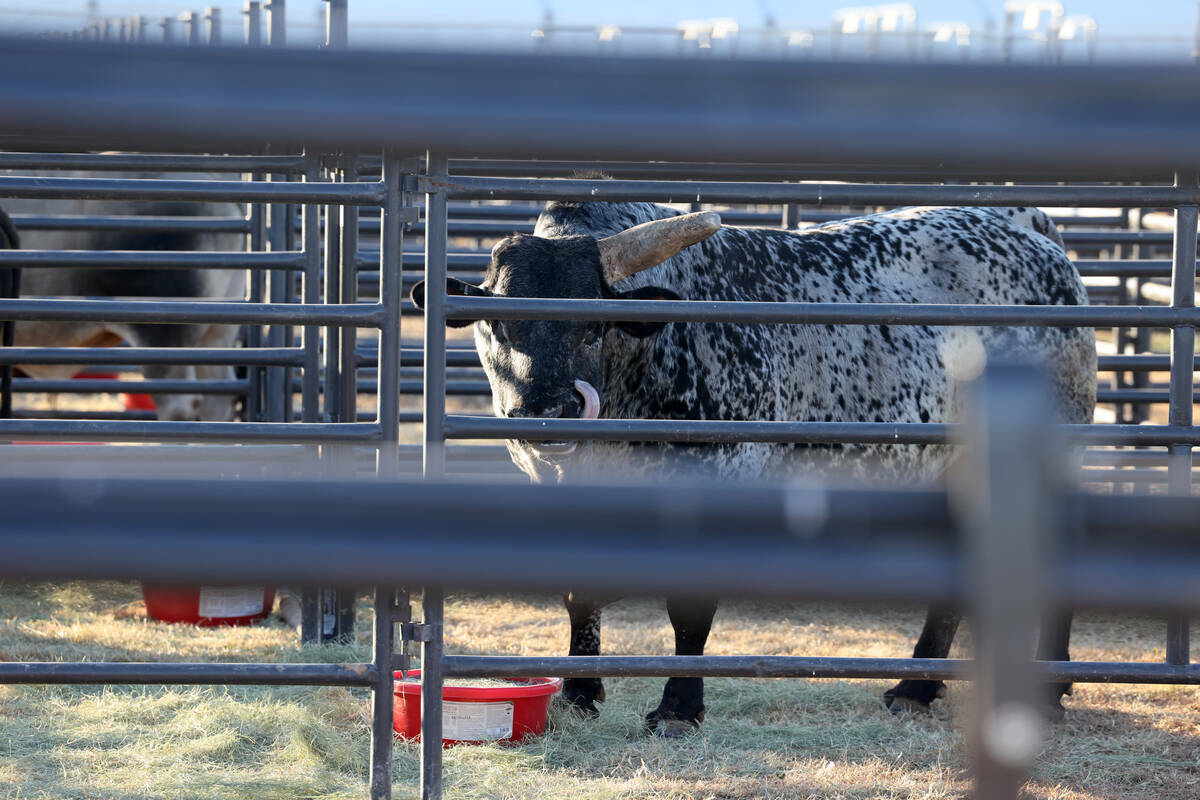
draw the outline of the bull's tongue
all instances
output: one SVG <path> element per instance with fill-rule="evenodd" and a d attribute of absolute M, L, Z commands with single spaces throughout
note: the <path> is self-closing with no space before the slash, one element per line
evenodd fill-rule
<path fill-rule="evenodd" d="M 581 380 L 574 380 L 574 386 L 584 399 L 584 406 L 580 414 L 580 419 L 598 419 L 600 404 L 597 390 L 590 384 Z M 561 456 L 571 454 L 577 448 L 577 442 L 571 441 L 554 442 L 549 440 L 542 442 L 530 442 L 529 446 L 535 451 L 543 455 Z"/>
<path fill-rule="evenodd" d="M 574 385 L 576 389 L 583 397 L 585 402 L 584 407 L 580 415 L 580 419 L 597 419 L 599 414 L 600 402 L 597 390 L 590 384 L 585 381 L 579 380 L 575 380 Z"/>

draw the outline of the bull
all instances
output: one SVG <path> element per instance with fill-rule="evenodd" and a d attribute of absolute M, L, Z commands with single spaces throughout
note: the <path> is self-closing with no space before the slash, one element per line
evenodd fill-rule
<path fill-rule="evenodd" d="M 1048 364 L 1063 422 L 1091 422 L 1097 393 L 1094 330 L 1061 328 L 791 325 L 477 320 L 473 321 L 476 346 L 491 386 L 496 416 L 536 418 L 580 417 L 914 423 L 954 420 L 962 408 L 961 374 L 993 351 Z M 449 278 L 446 290 L 450 295 L 592 299 L 668 299 L 789 302 L 1085 305 L 1087 294 L 1050 218 L 1038 209 L 913 208 L 797 231 L 722 227 L 716 213 L 683 214 L 668 207 L 646 203 L 556 202 L 546 205 L 532 235 L 513 235 L 496 244 L 481 286 Z M 660 476 L 698 469 L 716 478 L 744 480 L 838 468 L 907 480 L 933 480 L 944 472 L 955 454 L 950 446 L 541 442 L 509 440 L 511 459 L 535 481 L 564 481 L 580 475 L 642 474 Z M 645 717 L 648 729 L 669 737 L 695 729 L 704 718 L 702 678 L 669 678 L 659 705 Z M 667 598 L 679 655 L 702 655 L 716 608 L 715 602 Z M 571 655 L 599 655 L 602 600 L 567 594 Z M 956 611 L 931 608 L 913 656 L 946 658 L 960 620 Z M 926 709 L 945 689 L 941 681 L 905 680 L 888 690 L 884 699 L 891 710 Z M 601 679 L 569 679 L 563 688 L 567 703 L 593 716 L 606 694 Z M 1039 658 L 1068 659 L 1069 617 L 1044 627 L 1038 649 Z M 1057 684 L 1047 695 L 1047 713 L 1059 713 L 1068 684 Z M 417 285 L 412 299 L 423 306 L 425 286 Z"/>

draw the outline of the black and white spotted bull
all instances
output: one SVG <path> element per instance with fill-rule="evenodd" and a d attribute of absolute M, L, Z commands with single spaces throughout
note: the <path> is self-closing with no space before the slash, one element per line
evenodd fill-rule
<path fill-rule="evenodd" d="M 1090 329 L 644 323 L 479 320 L 474 323 L 475 342 L 492 387 L 495 414 L 507 417 L 591 417 L 672 419 L 918 422 L 949 421 L 959 414 L 961 373 L 977 369 L 987 352 L 1021 355 L 1050 364 L 1065 422 L 1091 422 L 1096 392 L 1094 332 Z M 1049 217 L 1035 209 L 913 208 L 800 231 L 722 227 L 714 212 L 684 215 L 668 207 L 639 203 L 549 203 L 531 235 L 515 235 L 498 243 L 481 287 L 449 280 L 449 294 L 563 298 L 683 298 L 687 300 L 963 304 L 1085 304 L 1086 292 Z M 936 478 L 954 455 L 950 448 L 912 445 L 816 447 L 758 443 L 697 445 L 603 442 L 507 442 L 512 459 L 537 482 L 613 470 L 670 473 L 679 467 L 737 479 L 870 464 L 873 474 L 906 479 Z M 660 705 L 646 717 L 648 728 L 670 736 L 693 728 L 704 718 L 702 679 L 675 677 L 667 682 Z M 702 655 L 716 604 L 667 600 L 679 655 Z M 601 601 L 568 594 L 572 655 L 599 654 Z M 913 656 L 945 658 L 959 622 L 956 613 L 932 609 Z M 885 694 L 890 708 L 925 708 L 944 689 L 940 681 L 903 681 Z M 571 679 L 564 688 L 566 700 L 591 715 L 605 691 L 599 679 Z M 1039 657 L 1067 659 L 1068 621 L 1045 627 Z M 1064 685 L 1057 687 L 1048 710 L 1059 708 Z M 422 304 L 425 287 L 417 286 L 413 298 Z"/>
<path fill-rule="evenodd" d="M 245 294 L 245 270 L 54 268 L 26 268 L 21 271 L 21 295 L 27 297 L 242 300 Z M 106 346 L 123 342 L 140 347 L 231 347 L 236 344 L 238 326 L 201 324 L 148 324 L 100 322 L 23 322 L 15 325 L 15 344 L 19 347 L 59 347 Z M 22 230 L 22 247 L 32 250 L 244 250 L 243 234 L 154 231 Z M 4 208 L 19 220 L 22 215 L 51 215 L 242 216 L 241 207 L 228 203 L 172 203 L 157 201 L 123 201 L 4 199 Z M 159 420 L 233 420 L 236 407 L 232 396 L 178 393 L 152 394 Z M 145 365 L 142 372 L 147 379 L 178 380 L 221 380 L 235 377 L 231 366 Z M 27 376 L 41 378 L 70 378 L 84 369 L 80 365 L 27 365 L 19 367 Z M 160 177 L 143 174 L 116 175 L 120 177 Z"/>

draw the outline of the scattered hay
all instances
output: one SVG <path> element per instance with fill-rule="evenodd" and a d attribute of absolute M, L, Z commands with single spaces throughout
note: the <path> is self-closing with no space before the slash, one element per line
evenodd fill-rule
<path fill-rule="evenodd" d="M 571 800 L 809 798 L 961 798 L 969 791 L 961 711 L 970 686 L 955 683 L 932 715 L 894 719 L 879 702 L 886 681 L 707 680 L 708 720 L 697 734 L 679 742 L 647 738 L 641 717 L 657 704 L 663 682 L 653 679 L 607 680 L 608 698 L 597 721 L 586 721 L 554 707 L 548 734 L 519 748 L 490 744 L 446 750 L 446 795 L 465 798 L 565 797 Z M 254 798 L 362 798 L 365 794 L 370 730 L 365 691 L 330 687 L 62 687 L 0 686 L 0 798 Z M 277 622 L 246 628 L 204 629 L 150 622 L 138 616 L 139 586 L 123 583 L 0 585 L 0 659 L 339 662 L 369 658 L 368 625 L 355 645 L 301 649 L 292 630 Z M 1200 700 L 1192 687 L 1079 685 L 1068 702 L 1067 720 L 1054 728 L 1027 787 L 1028 797 L 1055 800 L 1200 796 Z M 719 610 L 710 653 L 906 656 L 924 618 L 919 608 L 881 610 L 853 605 L 732 603 Z M 452 652 L 538 655 L 560 653 L 568 632 L 559 599 L 456 593 L 447 601 L 448 643 Z M 1086 659 L 1161 659 L 1163 623 L 1153 619 L 1084 615 L 1076 626 L 1075 653 Z M 661 601 L 630 599 L 611 607 L 603 623 L 606 653 L 668 653 L 672 636 Z M 397 741 L 394 777 L 397 798 L 417 796 L 420 745 Z M 970 634 L 966 630 L 955 654 L 969 656 Z"/>

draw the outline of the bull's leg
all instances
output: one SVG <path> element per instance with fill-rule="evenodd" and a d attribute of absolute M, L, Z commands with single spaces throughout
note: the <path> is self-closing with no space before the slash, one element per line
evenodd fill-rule
<path fill-rule="evenodd" d="M 1048 615 L 1043 621 L 1038 643 L 1036 659 L 1046 661 L 1070 661 L 1069 646 L 1070 630 L 1073 613 L 1069 610 Z M 1048 718 L 1056 721 L 1062 718 L 1065 712 L 1062 703 L 1062 696 L 1072 693 L 1072 685 L 1068 683 L 1050 683 L 1046 685 L 1045 704 L 1045 713 Z"/>
<path fill-rule="evenodd" d="M 703 679 L 696 677 L 672 677 L 667 681 L 659 707 L 646 716 L 646 727 L 661 736 L 677 737 L 695 730 L 704 719 Z M 675 632 L 676 655 L 703 655 L 717 605 L 716 600 L 690 600 L 668 599 L 667 608 Z"/>
<path fill-rule="evenodd" d="M 913 652 L 913 658 L 946 658 L 961 619 L 960 615 L 942 608 L 931 607 L 928 612 L 924 627 Z M 933 700 L 944 695 L 946 686 L 943 681 L 920 680 L 903 680 L 884 694 L 885 703 L 893 713 L 908 711 L 927 711 Z"/>
<path fill-rule="evenodd" d="M 581 597 L 573 592 L 564 596 L 564 601 L 570 620 L 571 629 L 569 656 L 596 656 L 600 654 L 600 633 L 601 611 L 606 602 L 596 598 Z M 593 718 L 600 715 L 595 703 L 604 701 L 605 693 L 601 678 L 569 678 L 564 681 L 563 698 L 568 704 L 582 713 Z"/>

